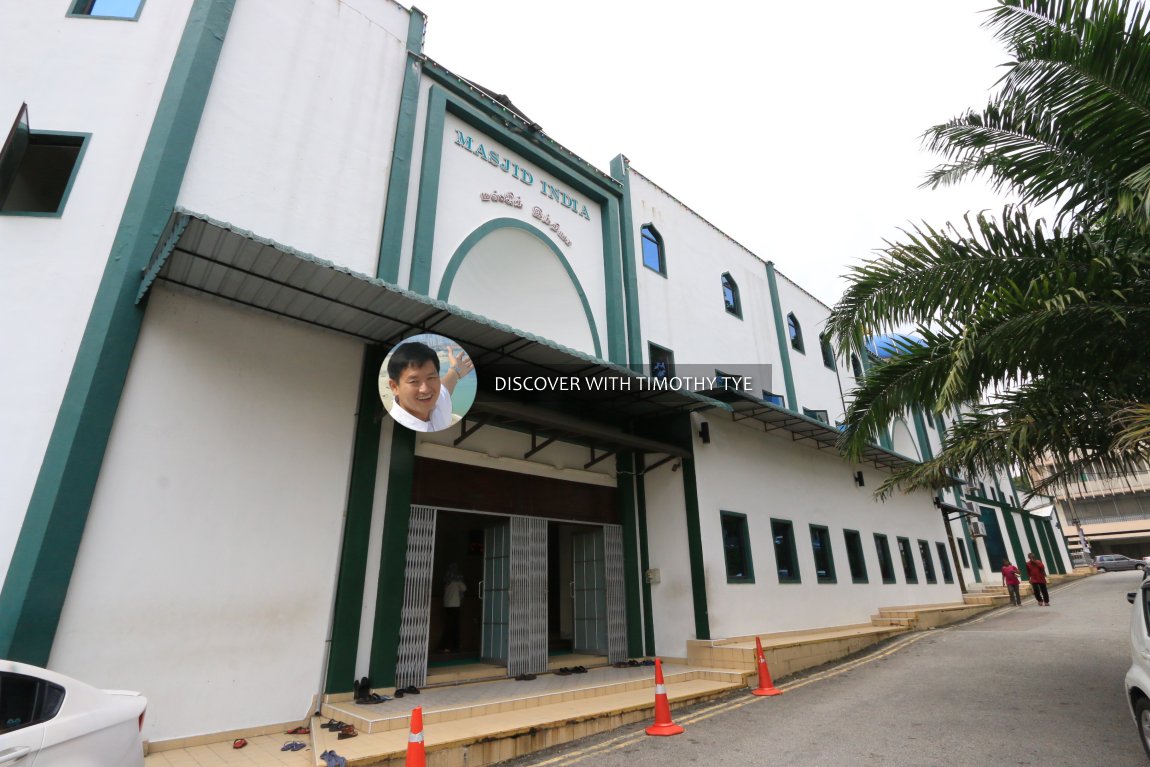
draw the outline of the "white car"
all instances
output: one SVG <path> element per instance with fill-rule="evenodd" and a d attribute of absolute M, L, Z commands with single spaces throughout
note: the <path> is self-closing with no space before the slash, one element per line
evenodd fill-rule
<path fill-rule="evenodd" d="M 38 667 L 0 659 L 0 767 L 56 767 L 60 765 L 89 765 L 93 767 L 142 767 L 144 763 L 142 728 L 147 700 L 137 692 L 98 689 L 66 676 Z"/>

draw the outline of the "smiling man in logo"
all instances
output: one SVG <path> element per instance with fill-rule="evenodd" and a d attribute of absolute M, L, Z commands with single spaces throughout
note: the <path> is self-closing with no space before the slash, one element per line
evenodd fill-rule
<path fill-rule="evenodd" d="M 451 395 L 459 381 L 473 369 L 471 359 L 460 349 L 448 347 L 448 371 L 441 377 L 439 358 L 435 351 L 421 342 L 411 341 L 396 347 L 387 364 L 388 383 L 395 400 L 389 413 L 397 422 L 415 431 L 433 432 L 448 428 L 453 424 Z"/>

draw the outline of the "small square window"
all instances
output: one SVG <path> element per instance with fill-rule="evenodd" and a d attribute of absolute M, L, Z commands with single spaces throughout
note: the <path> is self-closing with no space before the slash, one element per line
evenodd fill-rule
<path fill-rule="evenodd" d="M 89 135 L 30 130 L 26 104 L 20 110 L 16 120 L 0 152 L 0 214 L 23 215 L 60 216 L 79 168 Z"/>
<path fill-rule="evenodd" d="M 810 525 L 810 533 L 812 549 L 814 557 L 817 580 L 820 583 L 836 583 L 837 580 L 828 528 L 824 526 Z"/>
<path fill-rule="evenodd" d="M 754 576 L 746 515 L 725 511 L 721 511 L 720 518 L 727 578 L 728 583 L 754 583 Z"/>
<path fill-rule="evenodd" d="M 884 584 L 892 584 L 896 583 L 896 579 L 891 552 L 888 539 L 886 535 L 875 533 L 874 537 L 880 565 L 880 569 L 882 580 Z"/>
<path fill-rule="evenodd" d="M 799 572 L 792 524 L 788 521 L 772 519 L 771 526 L 779 583 L 801 583 L 801 577 Z"/>
<path fill-rule="evenodd" d="M 937 552 L 942 572 L 944 582 L 950 584 L 954 582 L 953 574 L 948 553 L 944 544 L 939 541 L 936 545 Z"/>
<path fill-rule="evenodd" d="M 844 530 L 844 540 L 846 544 L 850 572 L 853 583 L 869 583 L 860 534 L 856 531 L 850 530 Z"/>
<path fill-rule="evenodd" d="M 911 584 L 918 584 L 918 579 L 917 572 L 914 564 L 912 551 L 909 539 L 902 537 L 897 537 L 897 542 L 906 583 Z"/>
<path fill-rule="evenodd" d="M 923 564 L 925 577 L 928 584 L 937 584 L 937 578 L 933 562 L 933 558 L 930 545 L 927 541 L 919 540 L 918 545 L 920 554 Z"/>
<path fill-rule="evenodd" d="M 77 0 L 73 5 L 68 16 L 83 16 L 103 19 L 138 20 L 145 0 Z"/>
<path fill-rule="evenodd" d="M 649 350 L 650 370 L 649 377 L 657 379 L 670 378 L 674 376 L 674 355 L 672 351 L 649 342 Z"/>

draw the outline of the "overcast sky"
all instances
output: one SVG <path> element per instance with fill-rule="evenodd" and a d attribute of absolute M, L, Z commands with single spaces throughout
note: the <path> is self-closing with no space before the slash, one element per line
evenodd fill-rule
<path fill-rule="evenodd" d="M 999 209 L 1003 201 L 976 183 L 936 192 L 917 188 L 937 159 L 920 148 L 920 135 L 930 126 L 986 102 L 1008 56 L 982 24 L 992 0 L 828 0 L 818 3 L 743 2 L 687 5 L 643 0 L 582 0 L 577 3 L 543 3 L 536 0 L 422 0 L 415 5 L 429 16 L 425 53 L 454 72 L 507 95 L 552 138 L 605 172 L 614 155 L 625 154 L 637 170 L 829 305 L 842 293 L 847 266 L 868 257 L 910 220 L 944 224 L 970 210 Z"/>

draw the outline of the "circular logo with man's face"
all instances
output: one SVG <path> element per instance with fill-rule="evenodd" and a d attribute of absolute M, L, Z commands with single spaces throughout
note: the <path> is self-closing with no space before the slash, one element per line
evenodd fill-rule
<path fill-rule="evenodd" d="M 401 341 L 386 356 L 379 373 L 379 388 L 382 401 L 390 416 L 399 424 L 414 431 L 435 432 L 450 428 L 467 413 L 474 401 L 476 392 L 476 374 L 470 356 L 452 339 L 435 334 L 420 334 Z"/>

